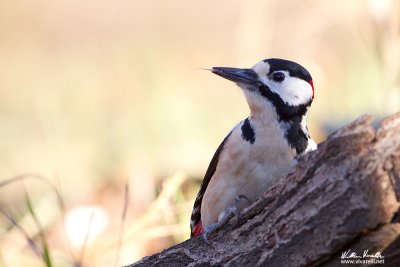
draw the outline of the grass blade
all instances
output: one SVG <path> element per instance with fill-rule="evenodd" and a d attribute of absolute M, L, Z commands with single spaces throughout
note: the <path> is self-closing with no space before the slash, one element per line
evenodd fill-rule
<path fill-rule="evenodd" d="M 47 267 L 53 267 L 50 255 L 50 252 L 47 240 L 42 226 L 39 220 L 33 207 L 33 204 L 26 189 L 25 185 L 24 184 L 24 189 L 26 204 L 29 212 L 33 219 L 38 230 L 42 245 L 42 252 L 43 250 L 42 257 L 44 262 Z"/>
<path fill-rule="evenodd" d="M 27 241 L 28 245 L 34 253 L 35 254 L 39 257 L 43 258 L 44 253 L 42 251 L 38 245 L 35 242 L 28 234 L 24 228 L 18 224 L 18 223 L 11 214 L 12 213 L 2 210 L 0 210 L 0 211 L 4 216 L 13 226 L 17 228 Z"/>
<path fill-rule="evenodd" d="M 79 259 L 75 264 L 77 266 L 83 266 L 83 261 L 84 255 L 86 248 L 90 232 L 91 227 L 93 222 L 94 216 L 95 215 L 94 212 L 92 212 L 90 217 L 88 227 L 82 247 Z"/>
<path fill-rule="evenodd" d="M 129 186 L 128 181 L 125 185 L 124 192 L 124 196 L 122 213 L 121 218 L 121 223 L 118 236 L 118 241 L 117 246 L 116 257 L 114 266 L 118 266 L 120 258 L 121 251 L 123 240 L 123 236 L 125 221 L 128 207 L 129 201 Z"/>

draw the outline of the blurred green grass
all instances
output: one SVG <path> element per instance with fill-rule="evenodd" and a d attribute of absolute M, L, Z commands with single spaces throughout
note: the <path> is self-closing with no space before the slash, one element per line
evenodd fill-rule
<path fill-rule="evenodd" d="M 125 182 L 130 182 L 129 203 L 120 262 L 126 264 L 188 237 L 188 219 L 199 182 L 217 146 L 231 127 L 247 115 L 248 109 L 239 89 L 234 85 L 198 68 L 217 66 L 250 67 L 259 60 L 270 57 L 281 57 L 299 62 L 313 73 L 316 95 L 309 118 L 311 134 L 318 141 L 322 141 L 330 129 L 340 126 L 366 112 L 381 117 L 400 110 L 400 7 L 398 1 L 383 0 L 325 1 L 253 1 L 249 3 L 236 0 L 189 2 L 176 1 L 152 2 L 142 0 L 98 1 L 6 1 L 0 3 L 0 181 L 22 173 L 39 173 L 58 186 L 66 204 L 66 216 L 79 207 L 96 207 L 104 211 L 107 222 L 96 238 L 87 245 L 84 262 L 88 266 L 111 266 L 116 255 L 120 216 Z M 64 234 L 54 195 L 48 187 L 33 181 L 27 181 L 27 189 L 37 216 L 47 235 L 53 258 L 58 260 L 57 266 L 71 266 L 67 237 L 71 239 L 71 233 Z M 5 219 L 0 218 L 0 266 L 38 266 L 43 264 L 26 246 L 25 241 Z M 21 184 L 16 183 L 0 189 L 0 205 L 12 211 L 19 223 L 35 235 Z M 168 181 L 177 185 L 163 201 L 157 202 Z M 183 170 L 182 180 L 175 178 Z M 72 249 L 79 255 L 79 246 Z"/>

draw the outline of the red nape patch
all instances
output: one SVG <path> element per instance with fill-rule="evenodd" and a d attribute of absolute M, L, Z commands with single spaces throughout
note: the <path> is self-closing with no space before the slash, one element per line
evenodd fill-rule
<path fill-rule="evenodd" d="M 314 99 L 314 89 L 313 80 L 310 80 L 309 83 L 312 87 L 312 99 Z"/>
<path fill-rule="evenodd" d="M 197 237 L 196 236 L 203 233 L 203 228 L 201 222 L 199 222 L 194 228 L 193 233 L 193 237 Z"/>

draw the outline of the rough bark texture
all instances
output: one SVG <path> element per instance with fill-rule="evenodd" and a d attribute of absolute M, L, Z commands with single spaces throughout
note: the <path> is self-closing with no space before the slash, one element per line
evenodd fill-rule
<path fill-rule="evenodd" d="M 302 157 L 289 175 L 267 190 L 263 196 L 244 211 L 244 222 L 238 227 L 234 218 L 227 226 L 210 236 L 211 244 L 205 243 L 201 237 L 191 239 L 142 260 L 130 266 L 258 266 L 346 266 L 340 263 L 342 252 L 350 250 L 360 255 L 368 248 L 370 254 L 379 251 L 384 256 L 385 264 L 379 266 L 400 266 L 400 112 L 383 120 L 377 131 L 371 126 L 372 116 L 365 115 L 331 135 L 321 144 L 317 150 Z"/>

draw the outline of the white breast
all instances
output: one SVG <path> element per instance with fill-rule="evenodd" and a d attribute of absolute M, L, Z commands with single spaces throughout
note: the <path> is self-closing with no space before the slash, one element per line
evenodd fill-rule
<path fill-rule="evenodd" d="M 278 123 L 275 125 L 259 123 L 252 121 L 252 127 L 255 133 L 255 140 L 253 144 L 243 139 L 241 127 L 243 122 L 236 126 L 227 140 L 220 156 L 216 171 L 209 184 L 203 199 L 201 209 L 203 227 L 216 222 L 221 212 L 234 204 L 234 200 L 237 195 L 245 195 L 252 201 L 256 200 L 271 184 L 281 177 L 287 174 L 291 166 L 292 161 L 295 155 L 295 151 L 290 147 L 283 136 L 284 134 Z"/>

